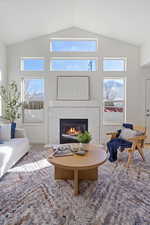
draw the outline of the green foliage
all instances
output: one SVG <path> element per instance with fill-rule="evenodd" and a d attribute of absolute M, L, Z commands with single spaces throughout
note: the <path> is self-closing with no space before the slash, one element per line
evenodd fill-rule
<path fill-rule="evenodd" d="M 20 92 L 18 90 L 17 85 L 15 81 L 11 81 L 8 85 L 7 88 L 3 86 L 0 87 L 0 95 L 2 98 L 4 102 L 4 118 L 10 121 L 10 122 L 14 122 L 15 120 L 20 118 L 20 116 L 21 116 L 19 112 L 22 105 L 22 103 L 20 101 Z"/>
<path fill-rule="evenodd" d="M 81 143 L 89 143 L 92 139 L 92 138 L 91 134 L 87 131 L 84 132 L 77 135 L 77 140 Z"/>

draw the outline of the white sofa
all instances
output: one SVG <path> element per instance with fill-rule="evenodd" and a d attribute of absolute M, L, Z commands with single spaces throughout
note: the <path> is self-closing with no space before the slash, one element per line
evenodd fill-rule
<path fill-rule="evenodd" d="M 25 131 L 22 129 L 16 129 L 15 138 L 10 140 L 11 141 L 5 142 L 2 144 L 0 144 L 0 178 L 13 166 L 14 166 L 16 162 L 20 159 L 28 152 L 30 147 L 28 139 L 25 134 Z"/>

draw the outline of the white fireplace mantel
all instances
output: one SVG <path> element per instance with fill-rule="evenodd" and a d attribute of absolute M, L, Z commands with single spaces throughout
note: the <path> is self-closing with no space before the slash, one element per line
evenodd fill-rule
<path fill-rule="evenodd" d="M 70 119 L 68 118 L 75 119 L 88 119 L 88 129 L 89 131 L 92 135 L 92 143 L 96 143 L 96 144 L 100 143 L 100 106 L 98 102 L 94 101 L 78 101 L 80 102 L 74 101 L 51 101 L 49 107 L 49 113 L 48 117 L 49 121 L 48 131 L 49 137 L 48 137 L 50 145 L 51 144 L 59 144 L 60 142 L 60 119 Z"/>
<path fill-rule="evenodd" d="M 58 108 L 60 107 L 64 108 L 65 107 L 76 107 L 74 108 L 78 107 L 87 108 L 92 107 L 96 108 L 94 107 L 100 107 L 100 103 L 97 101 L 92 101 L 94 100 L 90 101 L 62 101 L 56 100 L 58 101 L 50 101 L 49 104 L 49 108 L 53 108 L 58 107 Z"/>

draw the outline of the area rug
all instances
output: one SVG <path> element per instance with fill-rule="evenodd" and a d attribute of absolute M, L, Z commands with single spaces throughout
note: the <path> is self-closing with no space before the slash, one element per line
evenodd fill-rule
<path fill-rule="evenodd" d="M 119 154 L 119 159 L 117 163 L 106 162 L 99 170 L 99 176 L 98 181 L 82 181 L 80 184 L 80 196 L 73 196 L 73 181 L 62 181 L 64 180 L 55 181 L 53 176 L 54 170 L 53 166 L 48 163 L 47 158 L 49 156 L 49 152 L 43 148 L 39 151 L 32 151 L 26 156 L 0 180 L 0 225 L 150 225 L 150 150 L 145 150 L 146 162 L 142 162 L 140 156 L 136 153 L 133 165 L 128 169 L 124 167 L 127 157 L 126 153 Z"/>

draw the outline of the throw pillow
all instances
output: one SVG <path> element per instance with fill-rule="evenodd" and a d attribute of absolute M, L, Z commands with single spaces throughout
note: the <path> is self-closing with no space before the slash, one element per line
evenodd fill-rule
<path fill-rule="evenodd" d="M 0 127 L 0 140 L 1 142 L 5 141 L 9 141 L 11 138 L 11 124 L 1 124 Z"/>
<path fill-rule="evenodd" d="M 140 136 L 144 135 L 144 132 L 142 131 L 136 130 L 136 136 Z"/>
<path fill-rule="evenodd" d="M 132 130 L 128 128 L 123 128 L 122 127 L 121 132 L 119 136 L 119 138 L 126 139 L 124 140 L 135 137 L 137 133 L 135 130 Z"/>

